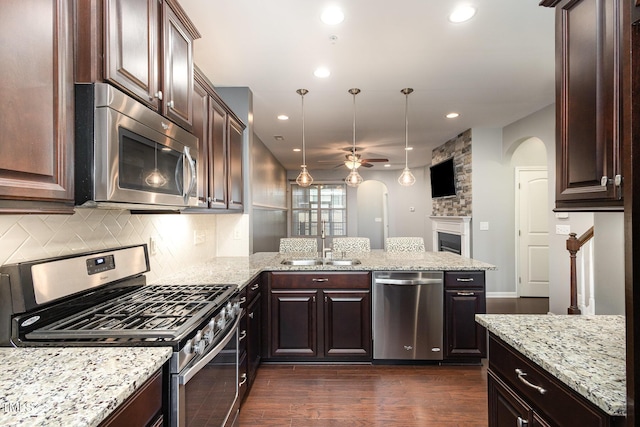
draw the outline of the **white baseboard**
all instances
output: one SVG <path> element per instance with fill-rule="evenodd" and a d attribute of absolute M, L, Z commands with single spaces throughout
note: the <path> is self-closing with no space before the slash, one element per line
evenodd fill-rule
<path fill-rule="evenodd" d="M 518 298 L 517 292 L 487 292 L 486 294 L 486 298 Z"/>

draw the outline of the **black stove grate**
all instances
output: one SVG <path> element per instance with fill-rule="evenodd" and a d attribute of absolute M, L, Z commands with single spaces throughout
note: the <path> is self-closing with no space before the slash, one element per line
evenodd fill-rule
<path fill-rule="evenodd" d="M 216 310 L 228 301 L 235 288 L 231 285 L 182 285 L 178 286 L 162 285 L 147 285 L 129 293 L 84 310 L 60 320 L 27 333 L 27 339 L 68 339 L 72 340 L 93 339 L 117 339 L 172 340 L 179 339 L 196 325 L 204 320 L 208 314 Z"/>

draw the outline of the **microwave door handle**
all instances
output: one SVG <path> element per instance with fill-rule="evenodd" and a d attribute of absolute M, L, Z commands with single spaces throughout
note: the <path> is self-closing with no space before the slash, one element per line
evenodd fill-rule
<path fill-rule="evenodd" d="M 188 161 L 190 173 L 190 180 L 188 189 L 185 193 L 183 197 L 184 197 L 185 204 L 189 205 L 188 204 L 189 198 L 195 187 L 197 182 L 197 174 L 196 169 L 195 162 L 191 156 L 190 157 L 190 152 L 189 147 L 184 147 L 184 155 Z"/>

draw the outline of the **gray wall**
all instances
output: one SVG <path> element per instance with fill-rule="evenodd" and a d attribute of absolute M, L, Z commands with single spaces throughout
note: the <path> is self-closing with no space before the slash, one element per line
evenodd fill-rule
<path fill-rule="evenodd" d="M 277 252 L 279 247 L 279 239 L 287 236 L 287 190 L 286 171 L 283 167 L 258 137 L 254 135 L 254 140 L 251 155 L 252 168 L 250 178 L 252 182 L 252 215 L 251 219 L 252 227 L 252 252 Z"/>
<path fill-rule="evenodd" d="M 612 314 L 625 315 L 625 288 L 624 283 L 625 279 L 624 256 L 624 213 L 595 213 L 594 218 L 594 244 L 595 266 L 595 314 Z"/>

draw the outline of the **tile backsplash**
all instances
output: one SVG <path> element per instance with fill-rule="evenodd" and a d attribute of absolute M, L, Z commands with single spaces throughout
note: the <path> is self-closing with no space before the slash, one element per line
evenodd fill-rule
<path fill-rule="evenodd" d="M 77 208 L 74 215 L 0 215 L 0 265 L 82 252 L 135 244 L 149 243 L 153 238 L 155 251 L 150 251 L 151 272 L 147 274 L 147 282 L 151 282 L 163 275 L 216 256 L 217 244 L 216 215 L 162 214 L 141 214 L 132 215 L 128 210 L 112 210 Z"/>

